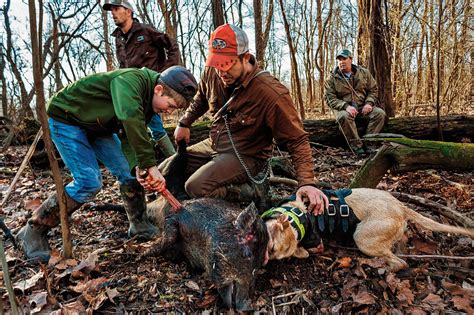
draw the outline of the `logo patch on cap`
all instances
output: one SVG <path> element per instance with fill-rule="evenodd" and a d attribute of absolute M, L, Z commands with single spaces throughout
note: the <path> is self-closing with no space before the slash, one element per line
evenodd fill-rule
<path fill-rule="evenodd" d="M 212 47 L 215 49 L 219 50 L 223 49 L 227 47 L 227 45 L 225 41 L 221 39 L 214 39 L 212 43 Z"/>

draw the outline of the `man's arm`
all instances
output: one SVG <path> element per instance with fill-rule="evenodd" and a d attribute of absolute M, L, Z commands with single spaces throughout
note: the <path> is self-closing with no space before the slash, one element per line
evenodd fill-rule
<path fill-rule="evenodd" d="M 142 95 L 146 89 L 145 85 L 146 79 L 140 78 L 140 74 L 136 72 L 128 72 L 115 78 L 111 82 L 111 95 L 115 112 L 117 117 L 121 122 L 123 126 L 127 140 L 123 145 L 124 152 L 131 168 L 138 166 L 142 169 L 147 169 L 152 166 L 156 165 L 155 152 L 145 124 L 145 119 L 143 111 L 143 99 Z"/>
<path fill-rule="evenodd" d="M 336 80 L 332 74 L 325 82 L 325 98 L 327 105 L 331 108 L 335 110 L 341 111 L 346 109 L 346 108 L 351 105 L 337 97 L 337 91 L 335 86 L 335 82 Z"/>
<path fill-rule="evenodd" d="M 201 77 L 201 79 L 198 85 L 198 89 L 196 94 L 193 100 L 190 105 L 186 110 L 184 114 L 179 121 L 179 126 L 184 127 L 190 128 L 192 124 L 195 121 L 209 110 L 209 105 L 207 92 L 210 78 L 208 74 L 210 69 L 205 69 L 204 73 Z"/>
<path fill-rule="evenodd" d="M 275 140 L 279 143 L 285 143 L 287 147 L 296 171 L 298 184 L 297 199 L 300 200 L 304 198 L 308 199 L 310 203 L 308 209 L 316 214 L 322 213 L 325 205 L 329 204 L 327 198 L 320 190 L 315 187 L 314 176 L 314 163 L 312 155 L 312 150 L 309 143 L 307 132 L 304 131 L 302 123 L 298 115 L 295 107 L 289 95 L 289 93 L 281 96 L 273 108 L 267 111 L 267 123 L 272 130 Z"/>
<path fill-rule="evenodd" d="M 167 58 L 164 65 L 163 70 L 170 67 L 174 65 L 178 65 L 180 62 L 180 56 L 179 47 L 176 41 L 168 36 L 167 34 L 162 33 L 155 30 L 150 31 L 152 39 L 153 44 L 157 47 L 163 47 L 166 51 Z"/>

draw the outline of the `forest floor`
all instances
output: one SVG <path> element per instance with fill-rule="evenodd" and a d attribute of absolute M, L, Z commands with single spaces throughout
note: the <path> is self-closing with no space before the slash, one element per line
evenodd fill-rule
<path fill-rule="evenodd" d="M 72 215 L 71 224 L 74 258 L 65 260 L 60 257 L 61 239 L 60 228 L 55 228 L 49 234 L 53 250 L 49 263 L 39 266 L 27 261 L 9 242 L 5 243 L 10 276 L 15 289 L 16 301 L 25 314 L 32 313 L 76 314 L 91 313 L 113 314 L 171 312 L 193 313 L 197 312 L 216 313 L 224 311 L 216 290 L 203 274 L 189 268 L 186 262 L 171 262 L 159 257 L 137 262 L 136 257 L 146 249 L 146 244 L 127 239 L 128 220 L 124 214 L 110 211 L 100 212 L 90 211 L 90 203 Z M 428 231 L 409 223 L 404 244 L 400 247 L 403 254 L 461 256 L 465 258 L 458 260 L 443 258 L 407 258 L 410 269 L 395 273 L 388 272 L 380 259 L 367 257 L 355 248 L 344 248 L 328 243 L 323 254 L 300 260 L 292 259 L 271 262 L 259 271 L 253 298 L 255 309 L 265 313 L 289 314 L 316 313 L 347 313 L 351 312 L 400 314 L 457 313 L 474 313 L 474 267 L 471 259 L 474 255 L 473 239 Z M 379 184 L 378 189 L 402 192 L 422 197 L 453 208 L 474 220 L 474 178 L 472 173 L 425 170 L 400 174 L 387 174 Z M 25 170 L 8 201 L 1 211 L 9 228 L 15 232 L 25 224 L 31 213 L 54 189 L 51 172 L 30 167 Z M 324 147 L 314 149 L 315 168 L 320 180 L 332 184 L 334 188 L 347 187 L 364 160 L 353 156 L 346 150 Z M 27 147 L 11 147 L 1 155 L 0 176 L 0 190 L 5 194 L 26 152 Z M 96 203 L 120 203 L 117 182 L 104 170 L 104 188 L 97 196 Z M 0 311 L 11 312 L 2 272 L 0 287 Z M 413 209 L 440 222 L 453 224 L 449 220 L 427 208 L 410 205 Z M 281 186 L 277 187 L 279 194 L 290 194 L 290 187 Z"/>

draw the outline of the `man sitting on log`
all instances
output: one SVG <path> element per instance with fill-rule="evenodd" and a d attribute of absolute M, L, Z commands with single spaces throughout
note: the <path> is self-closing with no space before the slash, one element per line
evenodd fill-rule
<path fill-rule="evenodd" d="M 356 122 L 356 117 L 362 117 L 369 120 L 366 134 L 380 133 L 384 125 L 386 115 L 383 109 L 377 106 L 377 83 L 369 71 L 359 65 L 352 64 L 352 53 L 347 49 L 342 49 L 336 57 L 338 65 L 325 82 L 325 98 L 327 103 L 330 108 L 336 111 L 336 119 L 344 136 L 353 152 L 358 155 L 365 153 L 365 149 L 357 131 Z"/>

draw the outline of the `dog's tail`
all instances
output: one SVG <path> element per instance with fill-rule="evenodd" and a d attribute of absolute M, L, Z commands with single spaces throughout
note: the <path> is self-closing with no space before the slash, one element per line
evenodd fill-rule
<path fill-rule="evenodd" d="M 403 210 L 407 219 L 419 224 L 424 228 L 433 231 L 449 233 L 464 235 L 474 238 L 474 229 L 470 228 L 466 228 L 460 227 L 439 223 L 418 213 L 411 209 L 403 205 Z"/>

